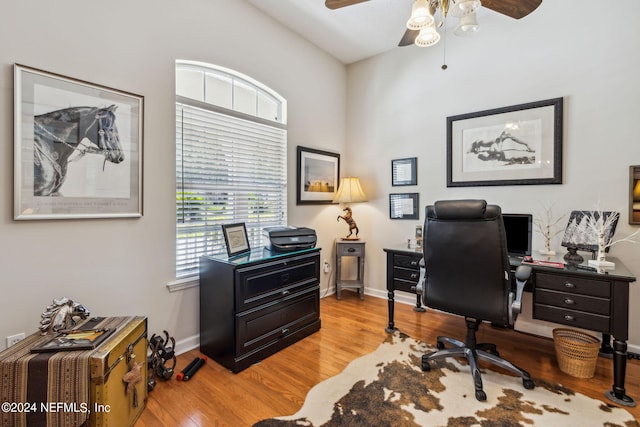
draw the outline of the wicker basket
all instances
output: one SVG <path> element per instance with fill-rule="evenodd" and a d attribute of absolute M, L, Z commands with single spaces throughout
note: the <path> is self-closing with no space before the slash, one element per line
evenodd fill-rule
<path fill-rule="evenodd" d="M 594 375 L 598 355 L 600 347 L 600 340 L 594 336 L 575 330 L 563 328 L 557 328 L 553 330 L 554 343 L 559 367 L 564 372 L 578 378 L 590 378 Z"/>

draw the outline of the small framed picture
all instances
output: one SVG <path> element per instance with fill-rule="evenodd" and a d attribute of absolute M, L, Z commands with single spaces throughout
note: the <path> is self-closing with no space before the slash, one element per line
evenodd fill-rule
<path fill-rule="evenodd" d="M 417 157 L 412 158 L 396 159 L 392 161 L 392 186 L 396 186 L 417 185 Z"/>
<path fill-rule="evenodd" d="M 297 149 L 297 192 L 296 205 L 322 204 L 332 204 L 337 192 L 340 179 L 340 154 L 298 146 Z"/>
<path fill-rule="evenodd" d="M 227 249 L 228 256 L 230 257 L 244 253 L 249 252 L 250 248 L 249 242 L 247 236 L 246 228 L 244 223 L 238 223 L 234 224 L 230 224 L 222 225 L 223 233 Z"/>
<path fill-rule="evenodd" d="M 415 220 L 419 219 L 419 193 L 404 193 L 400 194 L 389 194 L 390 218 L 393 219 L 410 219 Z"/>

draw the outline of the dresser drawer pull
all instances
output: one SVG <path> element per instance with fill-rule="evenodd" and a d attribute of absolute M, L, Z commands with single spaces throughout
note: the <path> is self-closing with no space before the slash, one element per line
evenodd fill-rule
<path fill-rule="evenodd" d="M 574 321 L 575 319 L 575 317 L 570 315 L 564 315 L 563 317 L 565 321 Z"/>
<path fill-rule="evenodd" d="M 290 329 L 286 328 L 282 330 L 281 333 L 282 335 L 286 335 L 289 331 L 289 330 Z"/>
<path fill-rule="evenodd" d="M 410 262 L 410 265 L 413 266 L 417 266 L 419 263 L 419 261 L 415 260 L 414 260 Z"/>
<path fill-rule="evenodd" d="M 567 288 L 572 289 L 576 287 L 573 283 L 569 282 L 565 282 L 564 286 Z"/>
<path fill-rule="evenodd" d="M 415 292 L 416 290 L 416 286 L 415 285 L 410 287 L 411 291 Z"/>
<path fill-rule="evenodd" d="M 575 303 L 575 301 L 569 298 L 566 298 L 564 301 L 565 304 L 570 305 L 574 305 Z"/>
<path fill-rule="evenodd" d="M 418 274 L 416 273 L 412 273 L 410 276 L 411 279 L 416 279 L 418 278 Z"/>
<path fill-rule="evenodd" d="M 281 293 L 282 296 L 284 297 L 289 295 L 290 293 L 290 291 L 288 290 L 283 290 Z"/>
<path fill-rule="evenodd" d="M 354 248 L 348 248 L 347 251 L 348 252 L 352 253 L 356 251 L 356 249 Z"/>

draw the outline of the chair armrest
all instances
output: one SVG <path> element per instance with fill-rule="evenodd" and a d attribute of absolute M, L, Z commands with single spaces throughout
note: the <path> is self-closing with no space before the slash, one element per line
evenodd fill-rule
<path fill-rule="evenodd" d="M 416 294 L 422 296 L 424 291 L 424 287 L 426 278 L 426 269 L 424 259 L 422 257 L 419 263 L 420 274 L 418 282 L 416 285 Z"/>
<path fill-rule="evenodd" d="M 510 320 L 510 324 L 513 325 L 518 316 L 521 312 L 522 306 L 522 297 L 524 289 L 526 283 L 530 277 L 533 269 L 529 266 L 521 265 L 517 267 L 515 274 L 516 282 L 516 290 L 515 299 L 511 303 L 511 309 L 509 314 Z"/>

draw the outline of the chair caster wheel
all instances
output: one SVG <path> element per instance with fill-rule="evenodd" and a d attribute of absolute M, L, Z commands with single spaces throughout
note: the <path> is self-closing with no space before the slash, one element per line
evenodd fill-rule
<path fill-rule="evenodd" d="M 486 401 L 487 397 L 485 392 L 482 390 L 476 390 L 475 395 L 476 399 L 479 401 Z"/>
<path fill-rule="evenodd" d="M 421 368 L 423 372 L 428 372 L 432 369 L 431 368 L 428 361 L 424 358 L 422 359 Z"/>
<path fill-rule="evenodd" d="M 526 387 L 524 388 L 529 390 L 534 389 L 535 385 L 533 381 L 529 379 L 523 379 L 523 386 Z"/>

